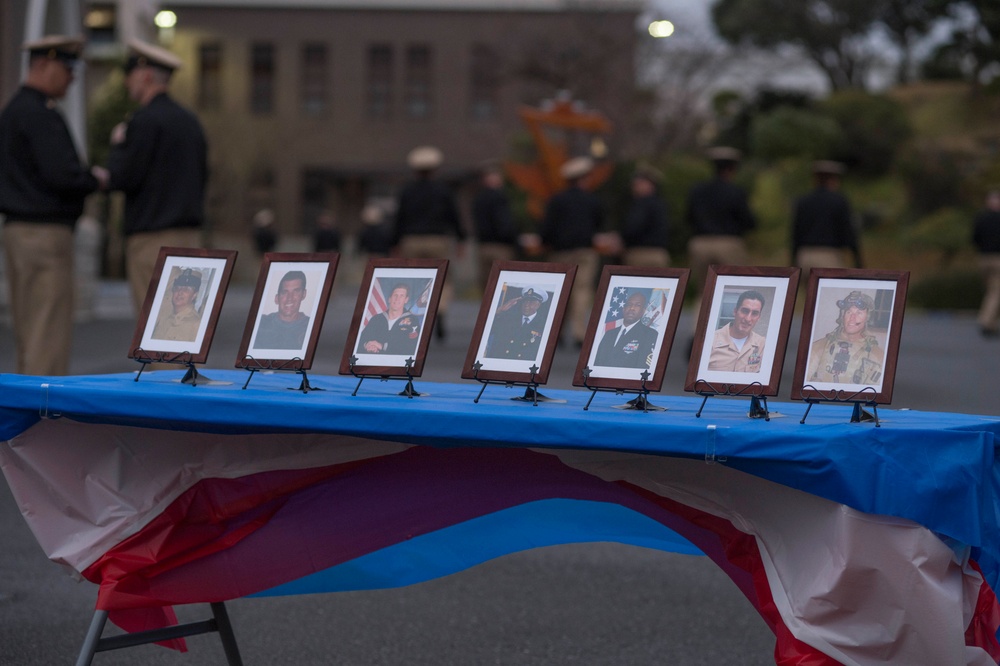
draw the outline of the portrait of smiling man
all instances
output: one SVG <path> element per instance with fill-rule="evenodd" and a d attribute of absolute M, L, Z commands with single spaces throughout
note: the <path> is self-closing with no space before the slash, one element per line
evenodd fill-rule
<path fill-rule="evenodd" d="M 708 370 L 736 372 L 759 372 L 761 368 L 766 339 L 754 330 L 760 319 L 766 300 L 761 292 L 754 290 L 748 290 L 740 293 L 733 311 L 733 320 L 715 331 L 712 343 L 708 366 Z"/>
<path fill-rule="evenodd" d="M 300 349 L 303 345 L 309 327 L 310 317 L 300 310 L 303 302 L 307 295 L 306 275 L 301 270 L 290 270 L 281 278 L 273 301 L 278 307 L 277 311 L 261 317 L 253 347 L 257 349 Z"/>

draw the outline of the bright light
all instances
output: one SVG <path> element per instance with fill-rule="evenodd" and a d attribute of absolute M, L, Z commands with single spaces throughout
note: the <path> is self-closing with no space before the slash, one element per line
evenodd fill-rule
<path fill-rule="evenodd" d="M 648 29 L 650 35 L 656 38 L 663 38 L 671 36 L 674 32 L 675 28 L 672 22 L 664 20 L 650 22 Z"/>
<path fill-rule="evenodd" d="M 156 26 L 162 29 L 166 29 L 173 28 L 177 22 L 177 17 L 175 13 L 171 11 L 164 10 L 157 13 L 154 19 L 154 22 Z"/>

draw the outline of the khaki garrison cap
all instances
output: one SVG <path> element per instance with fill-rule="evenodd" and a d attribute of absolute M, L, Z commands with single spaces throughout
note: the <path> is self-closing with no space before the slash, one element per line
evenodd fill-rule
<path fill-rule="evenodd" d="M 594 163 L 591 158 L 584 156 L 572 158 L 564 163 L 561 168 L 560 172 L 563 178 L 567 180 L 573 180 L 581 178 L 589 173 L 594 167 Z"/>
<path fill-rule="evenodd" d="M 413 149 L 408 155 L 407 162 L 410 168 L 416 170 L 425 170 L 434 169 L 441 165 L 443 161 L 443 154 L 438 148 L 431 146 L 421 146 Z"/>
<path fill-rule="evenodd" d="M 843 163 L 827 160 L 815 161 L 812 169 L 814 174 L 821 175 L 842 175 L 845 170 Z"/>
<path fill-rule="evenodd" d="M 738 162 L 741 160 L 742 156 L 741 152 L 735 148 L 723 146 L 719 146 L 708 149 L 707 156 L 712 162 Z"/>
<path fill-rule="evenodd" d="M 129 39 L 127 43 L 128 47 L 128 57 L 125 67 L 126 72 L 140 66 L 153 66 L 171 72 L 181 67 L 182 61 L 179 57 L 164 48 L 135 39 Z"/>

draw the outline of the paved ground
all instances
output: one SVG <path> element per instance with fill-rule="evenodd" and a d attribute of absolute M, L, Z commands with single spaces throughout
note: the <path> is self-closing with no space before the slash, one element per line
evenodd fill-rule
<path fill-rule="evenodd" d="M 245 664 L 279 665 L 501 664 L 505 665 L 604 664 L 764 665 L 772 663 L 773 635 L 732 583 L 707 560 L 612 544 L 586 544 L 547 548 L 508 556 L 451 577 L 398 590 L 272 599 L 238 600 L 228 604 Z M 0 486 L 0 666 L 47 666 L 73 663 L 93 611 L 95 586 L 75 582 L 43 557 L 4 485 Z M 893 407 L 1000 415 L 995 383 L 1000 372 L 1000 342 L 979 338 L 971 315 L 908 313 L 904 324 Z M 95 318 L 78 326 L 72 373 L 126 372 L 136 368 L 126 356 L 134 325 L 122 283 L 103 283 Z M 462 301 L 449 314 L 449 339 L 431 346 L 422 383 L 437 381 L 458 382 L 479 303 Z M 224 664 L 222 649 L 214 636 L 190 638 L 190 652 L 184 656 L 152 645 L 97 656 L 96 665 Z M 207 368 L 232 368 L 250 301 L 249 289 L 234 286 L 227 298 Z M 313 374 L 336 373 L 357 292 L 339 288 L 328 312 Z M 563 347 L 557 352 L 549 386 L 570 389 L 578 352 Z M 681 396 L 687 361 L 674 349 L 662 393 Z M 799 322 L 795 320 L 778 400 L 788 400 Z M 11 372 L 10 329 L 0 324 L 0 372 Z M 693 327 L 687 312 L 679 328 L 677 348 L 682 350 Z M 201 608 L 181 609 L 186 620 L 200 616 Z"/>

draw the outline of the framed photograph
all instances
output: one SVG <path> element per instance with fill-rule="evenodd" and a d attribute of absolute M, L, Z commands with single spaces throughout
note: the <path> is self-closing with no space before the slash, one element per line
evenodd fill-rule
<path fill-rule="evenodd" d="M 366 268 L 340 367 L 340 374 L 419 377 L 422 372 L 448 264 L 445 259 L 371 259 Z"/>
<path fill-rule="evenodd" d="M 569 264 L 498 261 L 493 264 L 461 378 L 545 384 L 547 379 L 577 267 Z"/>
<path fill-rule="evenodd" d="M 800 269 L 793 267 L 760 267 L 710 266 L 708 272 L 685 384 L 685 391 L 737 395 L 773 396 L 777 394 L 789 335 L 800 273 Z"/>
<path fill-rule="evenodd" d="M 791 395 L 792 399 L 850 400 L 856 396 L 861 400 L 885 405 L 891 402 L 909 273 L 905 271 L 892 271 L 852 269 L 813 269 L 809 274 L 808 289 Z"/>
<path fill-rule="evenodd" d="M 202 363 L 206 361 L 237 254 L 231 250 L 211 250 L 188 248 L 162 247 L 160 251 L 130 348 L 129 358 L 146 361 Z"/>
<path fill-rule="evenodd" d="M 660 391 L 668 358 L 683 304 L 683 298 L 690 273 L 689 269 L 647 268 L 624 266 L 606 266 L 602 272 L 591 317 L 573 382 L 575 386 L 587 387 Z M 589 367 L 589 376 L 585 378 L 584 369 Z M 642 375 L 648 372 L 644 384 Z"/>
<path fill-rule="evenodd" d="M 339 258 L 338 253 L 266 253 L 263 258 L 254 294 L 236 362 L 236 367 L 245 368 L 296 370 L 310 370 L 324 319 Z"/>

